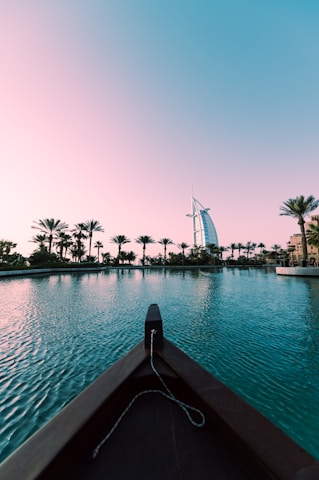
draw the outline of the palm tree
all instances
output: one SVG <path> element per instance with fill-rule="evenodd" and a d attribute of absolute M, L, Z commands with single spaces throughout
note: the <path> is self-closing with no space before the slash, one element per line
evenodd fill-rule
<path fill-rule="evenodd" d="M 166 255 L 167 245 L 173 245 L 174 243 L 171 239 L 167 238 L 163 238 L 159 240 L 158 243 L 164 246 L 164 264 L 166 264 Z"/>
<path fill-rule="evenodd" d="M 265 244 L 261 242 L 257 245 L 257 248 L 261 249 L 259 250 L 259 254 L 257 256 L 256 254 L 256 259 L 259 259 L 260 261 L 264 261 L 264 255 L 266 251 L 265 250 Z"/>
<path fill-rule="evenodd" d="M 260 247 L 260 253 L 259 251 L 260 254 L 263 252 L 261 251 L 265 249 L 265 244 L 261 243 L 260 242 L 257 246 L 259 249 Z"/>
<path fill-rule="evenodd" d="M 83 256 L 85 255 L 86 251 L 83 242 L 79 242 L 77 241 L 74 246 L 72 250 L 72 255 L 76 257 L 74 258 L 77 258 L 79 263 L 81 262 Z"/>
<path fill-rule="evenodd" d="M 78 247 L 77 243 L 74 243 L 71 247 L 70 251 L 72 258 L 73 263 L 76 260 L 78 251 Z"/>
<path fill-rule="evenodd" d="M 118 254 L 117 261 L 118 263 L 121 255 L 121 251 L 122 245 L 130 242 L 130 238 L 129 240 L 125 235 L 118 235 L 111 237 L 111 242 L 117 244 L 118 246 Z"/>
<path fill-rule="evenodd" d="M 55 244 L 59 249 L 59 255 L 61 260 L 63 257 L 63 251 L 65 248 L 65 256 L 66 254 L 68 249 L 72 244 L 71 238 L 73 238 L 69 234 L 63 231 L 60 231 L 56 236 L 56 240 Z"/>
<path fill-rule="evenodd" d="M 318 207 L 319 203 L 319 200 L 316 200 L 312 194 L 306 198 L 302 195 L 293 199 L 288 199 L 280 208 L 281 212 L 280 215 L 290 216 L 297 219 L 300 227 L 302 243 L 303 260 L 306 261 L 308 257 L 307 246 L 307 240 L 305 230 L 305 217 Z"/>
<path fill-rule="evenodd" d="M 1 263 L 8 259 L 12 248 L 14 248 L 18 245 L 17 244 L 11 241 L 7 240 L 0 240 L 0 255 Z"/>
<path fill-rule="evenodd" d="M 276 264 L 278 263 L 278 251 L 281 250 L 281 246 L 277 244 L 273 244 L 275 245 L 271 246 L 271 249 L 275 252 Z"/>
<path fill-rule="evenodd" d="M 94 245 L 95 249 L 96 247 L 98 251 L 98 263 L 100 263 L 99 257 L 100 255 L 100 249 L 104 247 L 103 246 L 102 242 L 98 241 L 96 241 Z"/>
<path fill-rule="evenodd" d="M 248 260 L 251 251 L 255 251 L 254 250 L 256 247 L 256 243 L 254 243 L 250 241 L 248 241 L 244 248 L 245 248 L 246 252 L 246 257 Z"/>
<path fill-rule="evenodd" d="M 217 245 L 213 243 L 209 243 L 211 244 L 207 244 L 206 248 L 208 249 L 213 260 L 214 265 L 216 262 L 216 255 L 218 258 L 219 254 L 219 249 Z"/>
<path fill-rule="evenodd" d="M 221 262 L 223 262 L 223 253 L 228 251 L 228 247 L 220 246 L 218 247 L 217 248 L 217 252 L 220 258 Z"/>
<path fill-rule="evenodd" d="M 48 252 L 51 253 L 52 246 L 54 235 L 68 228 L 68 226 L 66 223 L 59 221 L 61 220 L 56 220 L 52 218 L 46 218 L 48 219 L 43 219 L 33 223 L 37 224 L 31 227 L 39 230 L 46 235 L 47 235 L 47 239 L 49 244 L 49 247 Z"/>
<path fill-rule="evenodd" d="M 123 265 L 127 257 L 127 252 L 126 252 L 122 250 L 121 250 L 120 254 L 117 258 L 117 261 L 118 265 L 121 260 L 122 264 Z"/>
<path fill-rule="evenodd" d="M 234 256 L 234 252 L 238 247 L 236 243 L 231 243 L 229 247 L 229 248 L 231 251 L 231 257 L 233 260 Z"/>
<path fill-rule="evenodd" d="M 306 235 L 308 243 L 308 244 L 313 246 L 319 248 L 319 220 L 317 220 L 317 224 L 313 224 L 311 223 L 309 224 L 309 228 L 307 231 Z"/>
<path fill-rule="evenodd" d="M 34 236 L 33 235 L 31 242 L 39 244 L 39 251 L 42 252 L 46 251 L 47 249 L 46 245 L 45 247 L 45 242 L 47 242 L 47 238 L 46 234 L 38 234 Z"/>
<path fill-rule="evenodd" d="M 149 244 L 155 243 L 155 242 L 151 236 L 145 235 L 141 235 L 143 236 L 139 236 L 136 240 L 136 243 L 144 245 L 143 246 L 143 253 L 142 264 L 144 267 L 145 263 L 145 259 L 146 245 Z"/>
<path fill-rule="evenodd" d="M 75 245 L 72 250 L 72 252 L 73 258 L 77 257 L 79 262 L 80 262 L 82 257 L 85 253 L 84 245 L 82 240 L 83 240 L 87 239 L 87 235 L 84 233 L 85 227 L 86 226 L 82 223 L 78 223 L 72 231 L 73 236 L 75 239 Z"/>
<path fill-rule="evenodd" d="M 106 253 L 102 253 L 102 262 L 107 265 L 109 265 L 111 262 L 111 256 L 110 252 L 104 252 Z"/>
<path fill-rule="evenodd" d="M 102 226 L 99 221 L 95 220 L 89 220 L 83 223 L 83 230 L 84 230 L 88 232 L 89 242 L 89 258 L 91 255 L 91 248 L 93 233 L 96 232 L 104 232 L 104 230 Z"/>
<path fill-rule="evenodd" d="M 290 257 L 290 259 L 293 265 L 294 259 L 294 255 L 293 255 L 296 249 L 296 248 L 294 245 L 290 245 L 290 242 L 288 242 L 288 247 L 287 251 Z"/>
<path fill-rule="evenodd" d="M 182 255 L 183 263 L 184 266 L 185 260 L 185 250 L 190 247 L 189 246 L 187 243 L 183 242 L 177 245 L 182 251 Z"/>
<path fill-rule="evenodd" d="M 129 251 L 126 255 L 126 259 L 127 259 L 130 265 L 131 265 L 131 263 L 133 260 L 134 262 L 136 258 L 136 254 L 132 251 Z"/>
<path fill-rule="evenodd" d="M 238 253 L 239 251 L 238 256 L 239 257 L 240 257 L 241 249 L 242 251 L 245 247 L 246 246 L 241 243 L 238 243 L 237 245 Z"/>
<path fill-rule="evenodd" d="M 199 262 L 199 261 L 203 247 L 198 245 L 194 245 L 191 249 L 190 256 L 192 263 L 197 263 L 198 266 Z"/>

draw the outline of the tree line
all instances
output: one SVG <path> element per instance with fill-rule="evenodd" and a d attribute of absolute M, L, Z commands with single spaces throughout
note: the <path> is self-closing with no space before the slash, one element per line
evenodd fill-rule
<path fill-rule="evenodd" d="M 137 255 L 133 250 L 126 251 L 121 247 L 132 242 L 126 235 L 122 234 L 111 237 L 110 242 L 116 244 L 118 248 L 117 255 L 113 256 L 108 252 L 101 252 L 104 247 L 102 242 L 97 240 L 93 244 L 93 235 L 105 231 L 99 221 L 92 219 L 75 225 L 70 229 L 68 224 L 52 217 L 33 222 L 32 228 L 39 232 L 32 237 L 32 242 L 38 245 L 28 259 L 17 253 L 12 251 L 18 244 L 7 240 L 0 240 L 0 260 L 1 264 L 23 265 L 28 262 L 31 266 L 51 265 L 71 262 L 76 263 L 86 262 L 107 265 L 117 265 L 135 262 Z M 202 265 L 207 264 L 220 265 L 225 263 L 230 264 L 263 264 L 266 254 L 273 253 L 277 259 L 287 259 L 289 255 L 289 249 L 282 249 L 280 245 L 272 245 L 270 253 L 263 244 L 250 241 L 245 244 L 239 243 L 232 243 L 226 247 L 210 244 L 205 247 L 199 246 L 191 246 L 184 242 L 177 244 L 180 253 L 167 252 L 167 247 L 175 244 L 171 239 L 165 237 L 156 241 L 149 235 L 142 235 L 135 239 L 136 243 L 142 245 L 142 257 L 140 261 L 142 265 Z M 305 217 L 318 207 L 319 203 L 312 195 L 306 198 L 302 195 L 293 199 L 286 200 L 280 208 L 280 214 L 295 218 L 300 228 L 302 244 L 303 257 L 306 262 L 308 257 L 307 244 L 312 245 L 319 248 L 319 215 L 316 224 L 310 224 L 309 231 L 305 232 Z M 163 246 L 163 253 L 153 257 L 146 254 L 147 245 L 157 243 Z M 96 250 L 97 255 L 92 255 L 92 247 Z M 223 255 L 227 252 L 231 253 L 225 259 Z M 235 260 L 235 251 L 239 252 Z"/>

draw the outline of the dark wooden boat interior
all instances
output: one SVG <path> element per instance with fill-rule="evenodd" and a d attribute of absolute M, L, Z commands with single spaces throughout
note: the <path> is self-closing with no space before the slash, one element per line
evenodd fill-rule
<path fill-rule="evenodd" d="M 258 480 L 268 479 L 297 480 L 319 479 L 319 465 L 317 461 L 269 421 L 170 342 L 163 337 L 161 316 L 157 305 L 150 305 L 145 324 L 145 338 L 126 355 L 103 374 L 97 380 L 19 448 L 0 467 L 1 480 L 122 479 L 173 480 L 180 479 L 203 480 L 207 479 Z M 200 410 L 205 417 L 205 424 L 201 427 L 194 426 L 177 400 Z M 199 423 L 203 420 L 198 411 L 188 410 L 193 420 Z M 149 390 L 161 390 L 166 395 L 155 393 Z M 152 357 L 156 373 L 152 367 L 150 353 Z"/>

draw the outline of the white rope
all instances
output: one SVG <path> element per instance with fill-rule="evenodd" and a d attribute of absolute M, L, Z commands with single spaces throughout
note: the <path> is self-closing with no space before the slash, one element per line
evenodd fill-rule
<path fill-rule="evenodd" d="M 205 425 L 205 417 L 203 413 L 198 409 L 185 403 L 180 400 L 176 398 L 164 381 L 159 373 L 156 369 L 154 365 L 153 358 L 153 345 L 154 335 L 156 334 L 156 330 L 152 329 L 151 332 L 150 361 L 150 364 L 153 371 L 159 379 L 166 391 L 166 392 L 156 389 L 150 389 L 142 391 L 135 395 L 121 414 L 114 424 L 111 429 L 94 450 L 92 455 L 92 459 L 96 458 L 101 448 L 106 442 L 114 432 L 120 423 L 124 416 L 125 416 L 137 399 L 143 395 L 153 393 L 160 394 L 169 400 L 177 404 L 185 413 L 188 419 L 193 426 L 200 428 Z M 198 422 L 192 418 L 190 411 L 197 413 L 202 420 Z"/>
<path fill-rule="evenodd" d="M 153 338 L 157 331 L 153 329 L 151 333 L 150 361 L 151 367 L 154 372 L 164 387 L 168 394 L 168 395 L 164 392 L 160 391 L 163 395 L 180 406 L 187 416 L 191 424 L 195 426 L 200 428 L 204 426 L 205 422 L 205 417 L 203 413 L 198 409 L 185 403 L 180 400 L 176 398 L 164 381 L 159 373 L 156 369 L 153 362 Z M 201 418 L 200 422 L 195 421 L 191 416 L 189 410 L 197 413 Z"/>

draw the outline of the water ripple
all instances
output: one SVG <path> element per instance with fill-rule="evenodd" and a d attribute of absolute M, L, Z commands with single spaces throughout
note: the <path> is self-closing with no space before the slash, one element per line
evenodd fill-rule
<path fill-rule="evenodd" d="M 4 458 L 79 393 L 109 366 L 142 339 L 145 314 L 149 303 L 159 303 L 162 313 L 165 335 L 284 430 L 309 451 L 319 458 L 319 334 L 319 282 L 314 279 L 310 281 L 278 278 L 275 274 L 252 270 L 241 271 L 235 269 L 221 273 L 161 271 L 149 273 L 138 271 L 109 272 L 104 275 L 61 275 L 32 278 L 1 280 L 2 293 L 0 300 L 0 460 Z"/>

